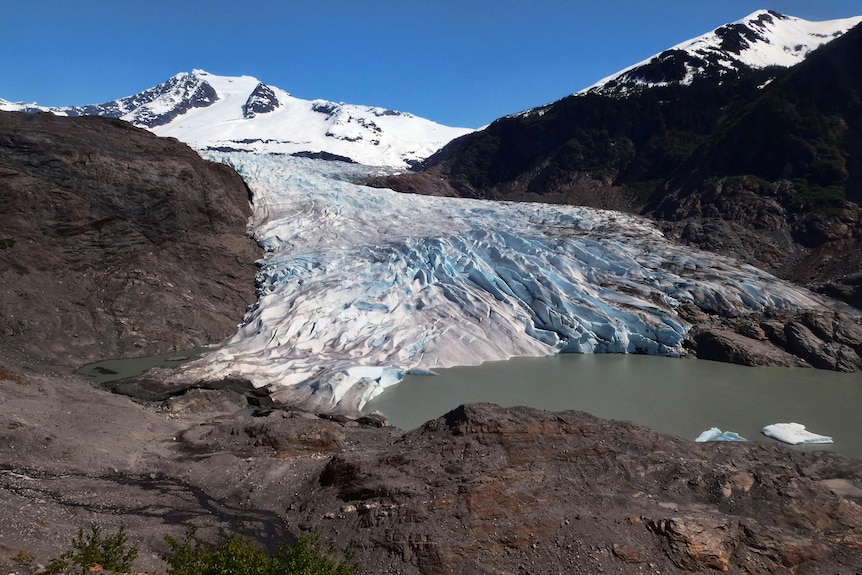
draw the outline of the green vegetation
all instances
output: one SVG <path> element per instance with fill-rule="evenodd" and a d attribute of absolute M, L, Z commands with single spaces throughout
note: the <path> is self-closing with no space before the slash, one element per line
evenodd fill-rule
<path fill-rule="evenodd" d="M 802 179 L 795 179 L 793 182 L 795 188 L 799 193 L 799 201 L 801 205 L 800 211 L 809 211 L 829 216 L 835 216 L 840 215 L 846 196 L 845 187 L 840 185 L 824 186 L 819 186 L 811 184 L 808 180 Z"/>
<path fill-rule="evenodd" d="M 14 239 L 12 238 L 0 238 L 0 250 L 4 249 L 8 249 L 12 248 L 15 244 L 16 243 Z"/>
<path fill-rule="evenodd" d="M 238 534 L 220 535 L 214 545 L 199 538 L 193 527 L 189 527 L 182 539 L 177 540 L 170 536 L 164 536 L 170 551 L 163 558 L 169 567 L 168 575 L 355 575 L 359 567 L 352 559 L 352 553 L 348 551 L 343 560 L 337 558 L 335 546 L 324 547 L 319 536 L 301 536 L 293 546 L 284 542 L 274 554 L 262 548 L 245 536 Z M 123 525 L 114 534 L 103 534 L 101 526 L 93 524 L 88 532 L 81 528 L 72 542 L 71 549 L 50 561 L 45 573 L 54 574 L 76 572 L 82 575 L 103 570 L 118 574 L 132 573 L 132 564 L 138 554 L 138 548 L 129 543 Z M 32 557 L 22 550 L 16 557 L 16 562 L 22 564 L 32 562 Z"/>
<path fill-rule="evenodd" d="M 171 552 L 163 558 L 169 566 L 169 575 L 230 575 L 234 574 L 253 575 L 352 575 L 357 572 L 358 566 L 350 561 L 350 557 L 344 561 L 336 559 L 334 547 L 324 548 L 318 536 L 312 537 L 301 536 L 295 545 L 282 544 L 276 554 L 269 553 L 241 535 L 233 534 L 219 537 L 217 542 L 213 547 L 197 537 L 193 528 L 189 528 L 182 540 L 178 541 L 169 536 L 164 537 Z"/>
<path fill-rule="evenodd" d="M 639 201 L 648 195 L 646 188 L 659 181 L 665 181 L 689 162 L 694 160 L 727 120 L 759 94 L 758 87 L 775 71 L 755 71 L 744 77 L 696 82 L 689 86 L 671 86 L 651 88 L 631 97 L 612 97 L 589 94 L 564 98 L 537 112 L 501 118 L 485 129 L 455 141 L 429 160 L 428 167 L 440 162 L 446 163 L 450 180 L 459 190 L 464 182 L 470 194 L 489 198 L 512 182 L 534 182 L 529 188 L 541 194 L 543 189 L 553 190 L 556 183 L 566 181 L 572 173 L 586 173 L 632 190 Z"/>
<path fill-rule="evenodd" d="M 82 527 L 72 542 L 72 549 L 51 560 L 45 571 L 50 574 L 64 573 L 72 565 L 76 565 L 81 575 L 97 570 L 97 566 L 109 571 L 120 574 L 131 572 L 132 564 L 138 553 L 137 547 L 129 544 L 123 525 L 115 534 L 103 535 L 100 526 L 94 524 L 87 535 Z"/>

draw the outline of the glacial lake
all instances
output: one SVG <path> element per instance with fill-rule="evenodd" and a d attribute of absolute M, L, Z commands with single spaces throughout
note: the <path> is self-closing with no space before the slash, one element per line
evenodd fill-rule
<path fill-rule="evenodd" d="M 97 385 L 103 385 L 118 380 L 134 376 L 156 367 L 165 368 L 175 367 L 202 357 L 213 351 L 217 347 L 200 347 L 187 350 L 172 352 L 159 355 L 128 358 L 109 359 L 85 365 L 75 371 L 79 374 L 85 376 Z"/>
<path fill-rule="evenodd" d="M 544 358 L 518 358 L 476 366 L 435 370 L 437 376 L 411 375 L 369 402 L 362 412 L 382 411 L 392 424 L 404 429 L 412 429 L 443 414 L 462 403 L 489 402 L 505 406 L 523 405 L 552 411 L 581 410 L 606 419 L 631 421 L 659 431 L 694 440 L 701 432 L 713 427 L 736 432 L 750 441 L 775 442 L 761 434 L 761 428 L 772 423 L 794 422 L 803 424 L 811 432 L 832 437 L 834 444 L 793 446 L 808 451 L 829 450 L 862 460 L 862 375 L 801 368 L 746 367 L 710 361 L 634 355 L 589 355 L 566 354 Z"/>
<path fill-rule="evenodd" d="M 551 411 L 581 410 L 606 419 L 625 420 L 692 440 L 711 427 L 738 433 L 750 441 L 776 442 L 760 434 L 763 427 L 772 423 L 794 422 L 803 424 L 811 432 L 832 437 L 834 444 L 792 446 L 796 449 L 833 451 L 862 460 L 862 375 L 801 368 L 746 367 L 710 361 L 637 355 L 597 354 L 592 355 L 566 354 L 540 358 L 517 358 L 474 366 L 434 370 L 438 375 L 410 375 L 369 402 L 362 412 L 382 411 L 393 425 L 408 431 L 464 403 L 489 402 L 505 406 L 523 405 Z M 78 372 L 99 384 L 135 375 L 150 368 L 177 366 L 211 352 L 214 348 L 200 348 L 150 357 L 108 360 L 82 367 Z"/>

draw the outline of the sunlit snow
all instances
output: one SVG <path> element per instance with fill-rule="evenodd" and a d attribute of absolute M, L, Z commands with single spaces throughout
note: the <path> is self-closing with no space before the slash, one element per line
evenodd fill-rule
<path fill-rule="evenodd" d="M 325 152 L 342 156 L 364 164 L 404 167 L 406 162 L 424 159 L 454 138 L 469 133 L 470 129 L 448 127 L 407 113 L 393 111 L 378 107 L 329 102 L 324 100 L 309 101 L 297 98 L 278 88 L 270 87 L 280 105 L 268 113 L 245 118 L 243 111 L 248 98 L 260 81 L 250 76 L 233 77 L 213 75 L 201 70 L 195 70 L 192 76 L 209 84 L 218 96 L 218 100 L 209 106 L 192 109 L 168 124 L 152 129 L 157 135 L 174 137 L 198 149 L 216 149 L 220 148 L 267 153 Z"/>
<path fill-rule="evenodd" d="M 819 307 L 814 296 L 757 270 L 720 257 L 669 243 L 647 220 L 624 214 L 578 207 L 441 198 L 401 194 L 350 183 L 376 169 L 358 165 L 281 156 L 235 153 L 209 155 L 235 167 L 254 192 L 254 235 L 267 251 L 258 277 L 259 297 L 232 340 L 183 375 L 198 378 L 247 377 L 257 386 L 273 385 L 278 400 L 325 410 L 353 410 L 401 379 L 405 371 L 474 364 L 518 356 L 543 356 L 564 352 L 591 353 L 642 353 L 672 356 L 683 354 L 682 342 L 689 327 L 674 310 L 685 302 L 729 316 L 767 308 Z"/>
<path fill-rule="evenodd" d="M 189 73 L 177 74 L 166 82 L 139 94 L 104 104 L 82 108 L 68 107 L 44 107 L 0 100 L 0 111 L 48 111 L 58 115 L 105 115 L 117 117 L 166 137 L 173 137 L 199 150 L 221 150 L 287 154 L 330 154 L 368 165 L 397 167 L 403 169 L 426 158 L 455 138 L 470 133 L 472 129 L 446 126 L 409 113 L 390 110 L 380 107 L 300 99 L 277 87 L 265 86 L 252 76 L 218 76 L 199 69 Z M 263 103 L 255 90 L 262 85 L 271 96 L 273 105 L 262 112 L 247 113 L 248 107 Z"/>
<path fill-rule="evenodd" d="M 776 17 L 765 10 L 759 10 L 742 19 L 700 36 L 680 43 L 662 52 L 683 51 L 697 58 L 709 59 L 712 55 L 720 58 L 717 65 L 731 71 L 737 63 L 757 69 L 769 66 L 791 67 L 805 59 L 812 51 L 843 34 L 862 22 L 862 16 L 824 21 L 809 21 L 791 16 Z M 747 45 L 738 53 L 727 53 L 721 47 L 722 43 L 721 32 L 735 26 L 745 26 L 751 34 L 746 41 Z M 580 93 L 599 91 L 607 84 L 652 62 L 659 54 L 617 72 L 584 89 Z M 687 65 L 687 75 L 681 83 L 688 84 L 704 71 Z M 640 84 L 647 86 L 658 85 L 644 80 Z"/>
<path fill-rule="evenodd" d="M 446 126 L 409 114 L 375 107 L 296 98 L 278 88 L 270 87 L 280 105 L 272 112 L 244 118 L 243 107 L 259 81 L 251 76 L 219 76 L 195 69 L 194 76 L 212 86 L 219 98 L 213 105 L 190 110 L 170 123 L 152 130 L 160 136 L 172 136 L 198 149 L 221 148 L 267 153 L 326 152 L 339 155 L 364 164 L 405 167 L 405 162 L 423 160 L 451 140 L 472 130 Z"/>

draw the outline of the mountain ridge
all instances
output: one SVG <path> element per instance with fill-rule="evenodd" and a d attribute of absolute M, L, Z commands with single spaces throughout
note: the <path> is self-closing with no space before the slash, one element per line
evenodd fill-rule
<path fill-rule="evenodd" d="M 860 97 L 860 28 L 859 24 L 791 68 L 768 67 L 652 87 L 625 95 L 590 92 L 572 95 L 529 113 L 504 117 L 482 130 L 455 140 L 425 161 L 419 174 L 381 178 L 375 184 L 404 190 L 487 199 L 563 203 L 638 212 L 659 220 L 671 236 L 704 249 L 736 257 L 783 277 L 824 289 L 859 307 L 862 265 L 853 248 L 861 237 L 858 160 L 862 142 L 857 103 Z"/>
<path fill-rule="evenodd" d="M 606 77 L 577 93 L 624 94 L 639 88 L 676 83 L 688 84 L 696 77 L 717 77 L 738 72 L 745 67 L 757 69 L 773 66 L 790 67 L 802 61 L 815 49 L 842 35 L 862 21 L 862 16 L 822 21 L 809 21 L 769 10 L 759 10 L 744 18 L 721 26 L 710 32 L 680 43 L 653 56 Z"/>
<path fill-rule="evenodd" d="M 220 76 L 198 69 L 175 75 L 163 83 L 134 95 L 97 105 L 61 107 L 46 107 L 0 100 L 0 111 L 49 112 L 62 116 L 96 115 L 122 119 L 162 136 L 174 137 L 198 150 L 237 151 L 325 156 L 330 155 L 364 164 L 386 166 L 403 169 L 425 158 L 451 140 L 473 130 L 446 126 L 408 113 L 378 107 L 334 102 L 320 99 L 302 100 L 279 88 L 267 85 L 252 76 Z"/>
<path fill-rule="evenodd" d="M 238 151 L 298 154 L 307 156 L 344 158 L 361 163 L 399 168 L 413 167 L 456 138 L 471 133 L 472 129 L 448 127 L 407 113 L 375 107 L 320 100 L 302 100 L 249 76 L 220 76 L 199 69 L 176 74 L 163 83 L 133 95 L 100 104 L 52 107 L 0 100 L 0 110 L 34 113 L 44 111 L 67 116 L 97 115 L 123 119 L 162 136 L 175 137 L 199 150 Z M 803 60 L 811 51 L 862 22 L 862 16 L 818 22 L 812 22 L 761 9 L 751 15 L 684 42 L 607 77 L 576 93 L 624 96 L 651 87 L 690 83 L 697 78 L 732 76 L 746 69 L 758 69 L 770 66 L 791 66 Z M 523 111 L 513 116 L 542 114 L 551 104 Z"/>

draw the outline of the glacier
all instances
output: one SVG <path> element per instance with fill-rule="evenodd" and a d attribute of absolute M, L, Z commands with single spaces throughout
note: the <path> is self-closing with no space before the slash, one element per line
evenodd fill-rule
<path fill-rule="evenodd" d="M 684 356 L 683 342 L 690 327 L 676 312 L 681 304 L 692 304 L 712 313 L 734 316 L 772 308 L 822 309 L 818 297 L 753 267 L 669 242 L 648 220 L 632 215 L 588 208 L 534 203 L 511 203 L 411 195 L 367 187 L 356 182 L 385 168 L 271 154 L 207 152 L 207 158 L 230 165 L 242 175 L 253 194 L 252 235 L 265 249 L 257 280 L 258 299 L 247 312 L 235 335 L 207 357 L 189 365 L 179 377 L 208 380 L 239 376 L 270 390 L 275 401 L 321 411 L 356 412 L 370 399 L 401 380 L 407 371 L 427 372 L 435 368 L 477 364 L 519 356 L 546 356 L 559 353 L 632 353 Z"/>

